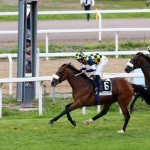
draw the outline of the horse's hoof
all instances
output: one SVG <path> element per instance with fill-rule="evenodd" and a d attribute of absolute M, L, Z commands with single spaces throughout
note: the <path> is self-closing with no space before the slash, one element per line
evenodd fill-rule
<path fill-rule="evenodd" d="M 82 122 L 86 125 L 87 125 L 91 124 L 87 121 Z"/>
<path fill-rule="evenodd" d="M 124 130 L 121 130 L 116 133 L 125 133 Z"/>
<path fill-rule="evenodd" d="M 75 126 L 76 126 L 76 122 L 74 121 L 72 121 L 72 125 Z"/>
<path fill-rule="evenodd" d="M 85 121 L 84 120 L 84 124 L 88 125 L 93 122 L 93 119 L 89 119 Z"/>
<path fill-rule="evenodd" d="M 50 124 L 51 124 L 51 125 L 55 122 L 51 120 L 47 123 Z"/>

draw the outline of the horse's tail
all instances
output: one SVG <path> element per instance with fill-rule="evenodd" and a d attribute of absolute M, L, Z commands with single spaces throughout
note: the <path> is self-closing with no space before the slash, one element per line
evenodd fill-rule
<path fill-rule="evenodd" d="M 134 92 L 139 92 L 144 99 L 147 104 L 150 105 L 150 95 L 148 91 L 144 88 L 145 87 L 141 85 L 131 84 L 134 89 Z"/>

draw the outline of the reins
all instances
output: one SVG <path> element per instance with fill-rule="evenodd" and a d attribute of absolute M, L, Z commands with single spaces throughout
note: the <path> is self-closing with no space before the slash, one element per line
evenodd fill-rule
<path fill-rule="evenodd" d="M 74 77 L 76 77 L 82 74 L 82 72 L 81 72 L 77 74 L 73 74 L 69 77 L 67 78 L 70 79 Z"/>
<path fill-rule="evenodd" d="M 75 77 L 81 75 L 83 72 L 79 73 L 74 75 Z"/>
<path fill-rule="evenodd" d="M 141 67 L 142 68 L 146 68 L 150 67 L 150 65 L 145 66 Z"/>
<path fill-rule="evenodd" d="M 79 72 L 81 73 L 73 74 L 69 77 L 67 78 L 70 79 L 74 77 L 76 77 L 83 74 L 83 72 Z"/>

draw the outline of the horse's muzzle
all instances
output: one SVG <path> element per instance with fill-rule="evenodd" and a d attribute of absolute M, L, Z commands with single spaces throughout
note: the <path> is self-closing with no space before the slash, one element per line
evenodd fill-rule
<path fill-rule="evenodd" d="M 53 79 L 51 83 L 51 86 L 56 87 L 57 85 L 58 83 L 59 85 L 59 81 L 54 79 Z"/>
<path fill-rule="evenodd" d="M 124 69 L 126 73 L 130 73 L 133 69 L 130 67 L 128 66 Z"/>

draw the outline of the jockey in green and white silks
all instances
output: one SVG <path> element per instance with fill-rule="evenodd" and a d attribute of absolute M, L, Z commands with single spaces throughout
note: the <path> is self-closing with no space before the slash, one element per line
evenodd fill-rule
<path fill-rule="evenodd" d="M 99 87 L 100 85 L 99 83 L 101 82 L 101 78 L 100 77 L 102 74 L 102 72 L 104 68 L 108 62 L 108 60 L 106 56 L 102 55 L 101 55 L 98 53 L 94 53 L 88 56 L 85 56 L 83 52 L 78 52 L 75 57 L 76 57 L 77 61 L 79 61 L 82 65 L 81 71 L 84 72 L 91 73 L 91 75 L 93 78 L 95 83 L 94 83 L 96 88 L 96 92 L 99 89 L 101 89 L 101 87 Z M 90 67 L 90 69 L 87 69 L 86 65 L 89 65 Z"/>

